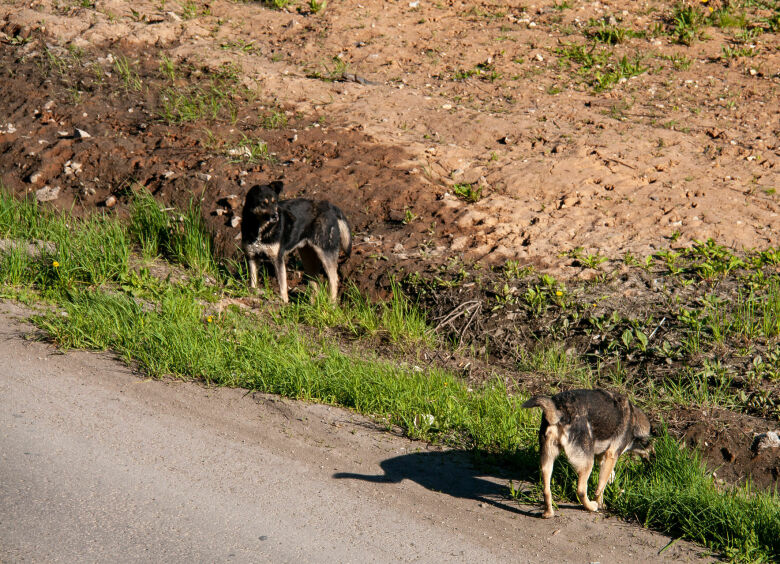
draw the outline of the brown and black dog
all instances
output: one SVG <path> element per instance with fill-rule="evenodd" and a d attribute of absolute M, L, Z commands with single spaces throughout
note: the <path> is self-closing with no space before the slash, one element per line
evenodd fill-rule
<path fill-rule="evenodd" d="M 349 258 L 352 246 L 350 227 L 342 211 L 334 205 L 326 201 L 316 201 L 300 198 L 285 200 L 278 200 L 284 184 L 280 181 L 274 181 L 267 185 L 255 185 L 249 191 L 246 197 L 242 218 L 242 246 L 248 259 L 251 288 L 257 288 L 258 258 L 264 255 L 273 264 L 283 302 L 288 303 L 286 268 L 286 256 L 296 249 L 302 260 L 305 273 L 313 277 L 324 269 L 329 284 L 330 299 L 335 302 L 338 290 L 338 262 L 340 250 Z"/>
<path fill-rule="evenodd" d="M 642 411 L 631 404 L 625 396 L 600 389 L 566 391 L 550 397 L 542 396 L 533 397 L 523 404 L 524 408 L 542 407 L 543 415 L 539 435 L 541 458 L 541 473 L 543 482 L 545 507 L 542 517 L 551 518 L 554 514 L 552 505 L 551 478 L 554 463 L 562 449 L 578 475 L 577 493 L 584 507 L 590 511 L 597 511 L 603 504 L 603 492 L 613 472 L 618 457 L 625 452 L 631 452 L 646 458 L 652 450 L 650 442 L 651 427 L 648 419 Z M 600 472 L 594 501 L 588 500 L 588 480 L 598 456 Z"/>

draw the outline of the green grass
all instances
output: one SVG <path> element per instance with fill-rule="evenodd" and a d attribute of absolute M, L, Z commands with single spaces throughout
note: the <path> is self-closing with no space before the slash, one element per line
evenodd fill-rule
<path fill-rule="evenodd" d="M 671 62 L 674 70 L 688 70 L 692 64 L 693 60 L 685 55 L 677 54 L 673 54 L 671 55 L 661 55 L 660 58 L 667 60 Z"/>
<path fill-rule="evenodd" d="M 602 20 L 598 22 L 592 21 L 589 23 L 589 27 L 584 34 L 595 42 L 610 45 L 615 45 L 623 43 L 628 39 L 634 37 L 643 37 L 644 33 L 625 28 L 615 25 L 608 24 Z"/>
<path fill-rule="evenodd" d="M 723 553 L 731 559 L 744 562 L 775 562 L 780 556 L 780 502 L 776 494 L 753 491 L 749 485 L 736 488 L 719 488 L 708 474 L 699 455 L 682 447 L 666 433 L 655 442 L 655 458 L 653 464 L 644 464 L 634 461 L 626 462 L 605 495 L 606 505 L 613 511 L 634 516 L 643 525 L 663 532 L 671 536 L 689 539 Z"/>
<path fill-rule="evenodd" d="M 518 409 L 517 399 L 507 397 L 503 387 L 489 385 L 476 393 L 471 393 L 451 375 L 436 369 L 418 370 L 400 363 L 384 361 L 372 354 L 343 353 L 334 343 L 309 339 L 292 324 L 277 325 L 264 323 L 237 310 L 209 313 L 208 307 L 193 299 L 187 287 L 174 287 L 163 290 L 153 308 L 130 296 L 88 289 L 74 293 L 60 305 L 68 316 L 56 313 L 40 316 L 36 321 L 62 348 L 110 349 L 135 362 L 146 372 L 154 376 L 170 375 L 201 379 L 210 384 L 235 386 L 302 399 L 340 405 L 386 418 L 389 423 L 400 425 L 410 436 L 433 438 L 443 433 L 457 435 L 460 443 L 481 447 L 516 448 L 534 434 L 531 414 Z M 421 424 L 419 415 L 433 415 L 433 424 Z"/>
<path fill-rule="evenodd" d="M 237 118 L 237 100 L 250 95 L 247 89 L 240 84 L 241 71 L 234 63 L 225 63 L 220 68 L 204 73 L 195 72 L 192 68 L 178 69 L 170 59 L 164 57 L 159 64 L 160 75 L 172 84 L 160 90 L 158 111 L 160 118 L 170 124 L 178 124 L 206 119 L 214 120 L 222 116 L 229 117 L 233 123 Z M 174 83 L 176 78 L 189 73 L 193 79 L 185 87 Z"/>
<path fill-rule="evenodd" d="M 744 57 L 754 57 L 758 52 L 756 48 L 747 46 L 737 47 L 738 46 L 733 47 L 729 45 L 723 45 L 721 49 L 722 54 L 721 58 L 725 60 L 729 60 Z"/>
<path fill-rule="evenodd" d="M 129 61 L 124 55 L 119 55 L 114 57 L 114 68 L 117 73 L 124 84 L 126 91 L 133 90 L 138 91 L 142 90 L 143 85 L 134 64 Z"/>
<path fill-rule="evenodd" d="M 673 27 L 672 33 L 676 38 L 677 42 L 689 46 L 697 39 L 701 36 L 701 29 L 706 22 L 706 16 L 704 10 L 694 3 L 679 2 L 674 8 L 673 12 L 670 19 Z"/>
<path fill-rule="evenodd" d="M 262 3 L 269 7 L 274 9 L 281 10 L 287 7 L 291 2 L 291 0 L 262 0 Z"/>
<path fill-rule="evenodd" d="M 19 296 L 28 287 L 57 308 L 45 310 L 33 319 L 60 347 L 111 350 L 152 376 L 173 376 L 344 406 L 399 426 L 410 436 L 488 452 L 517 464 L 518 479 L 536 479 L 538 411 L 518 408 L 526 396 L 508 394 L 504 380 L 494 379 L 472 390 L 467 382 L 434 365 L 422 367 L 367 351 L 357 340 L 345 346 L 337 331 L 353 331 L 358 335 L 385 335 L 390 343 L 429 346 L 434 338 L 417 308 L 396 288 L 389 302 L 372 304 L 354 288 L 348 288 L 340 306 L 331 305 L 320 291 L 288 306 L 249 313 L 235 306 L 217 307 L 221 297 L 245 293 L 245 280 L 229 288 L 229 282 L 204 285 L 202 272 L 219 268 L 211 253 L 209 239 L 194 209 L 186 213 L 164 211 L 145 193 L 136 194 L 127 225 L 112 215 L 97 215 L 82 220 L 48 211 L 31 200 L 18 201 L 0 191 L 0 238 L 25 241 L 39 238 L 55 246 L 32 256 L 16 247 L 0 254 L 0 287 L 3 295 Z M 771 561 L 780 557 L 780 506 L 776 494 L 718 488 L 696 454 L 680 447 L 666 434 L 656 444 L 656 458 L 649 464 L 621 459 L 616 482 L 606 491 L 607 509 L 672 535 L 694 540 L 739 561 Z M 130 268 L 131 250 L 139 249 L 148 258 L 163 255 L 188 267 L 189 278 L 178 283 L 153 277 L 147 271 Z M 540 351 L 528 357 L 528 368 L 556 365 L 558 371 L 582 370 L 561 348 L 553 352 Z M 567 306 L 568 291 L 549 276 L 536 287 L 549 303 Z M 575 501 L 573 475 L 566 464 L 557 464 L 555 494 Z M 721 248 L 703 245 L 695 256 L 717 257 L 718 264 L 729 264 Z"/>
<path fill-rule="evenodd" d="M 308 6 L 312 13 L 318 13 L 323 10 L 324 10 L 327 4 L 327 0 L 320 0 L 322 1 L 314 0 L 309 0 Z"/>
<path fill-rule="evenodd" d="M 428 325 L 424 315 L 403 293 L 399 285 L 393 282 L 390 300 L 372 303 L 353 284 L 347 287 L 339 304 L 330 302 L 326 288 L 322 285 L 314 292 L 309 291 L 299 300 L 280 310 L 273 312 L 272 318 L 278 323 L 307 325 L 324 332 L 328 328 L 334 328 L 355 338 L 362 337 L 376 337 L 401 346 L 411 345 L 433 347 L 436 343 L 433 332 Z"/>
<path fill-rule="evenodd" d="M 263 140 L 259 138 L 251 138 L 241 133 L 242 137 L 235 146 L 226 152 L 231 158 L 231 162 L 246 162 L 250 163 L 273 162 L 275 157 L 270 153 L 267 143 Z"/>
<path fill-rule="evenodd" d="M 288 120 L 286 115 L 282 109 L 272 109 L 269 113 L 260 116 L 262 126 L 266 129 L 279 129 L 287 126 Z"/>

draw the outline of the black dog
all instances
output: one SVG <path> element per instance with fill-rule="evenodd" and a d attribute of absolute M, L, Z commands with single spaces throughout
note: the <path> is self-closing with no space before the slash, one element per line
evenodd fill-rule
<path fill-rule="evenodd" d="M 257 288 L 258 256 L 265 255 L 273 264 L 278 282 L 282 301 L 288 302 L 285 259 L 290 252 L 297 249 L 301 257 L 306 274 L 316 276 L 323 268 L 328 279 L 331 300 L 336 301 L 338 286 L 338 264 L 339 252 L 343 251 L 348 258 L 351 253 L 352 241 L 349 225 L 342 211 L 337 207 L 325 201 L 318 202 L 301 198 L 279 201 L 278 197 L 283 187 L 282 181 L 275 181 L 267 185 L 255 185 L 249 191 L 246 197 L 242 218 L 242 245 L 248 260 L 250 272 L 250 287 Z"/>
<path fill-rule="evenodd" d="M 541 455 L 541 471 L 544 490 L 545 508 L 542 517 L 547 518 L 553 517 L 551 478 L 554 462 L 562 449 L 578 475 L 578 495 L 582 504 L 590 511 L 597 511 L 603 504 L 603 493 L 609 479 L 613 477 L 615 463 L 621 454 L 628 452 L 647 458 L 652 449 L 650 442 L 651 426 L 645 414 L 631 403 L 625 396 L 600 389 L 567 391 L 549 397 L 536 396 L 523 403 L 524 408 L 542 407 L 543 415 L 539 435 Z M 595 458 L 599 459 L 599 479 L 594 501 L 588 499 L 587 486 Z"/>

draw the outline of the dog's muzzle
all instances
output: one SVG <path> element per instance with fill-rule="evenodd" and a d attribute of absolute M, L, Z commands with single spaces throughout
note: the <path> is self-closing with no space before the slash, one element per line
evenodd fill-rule
<path fill-rule="evenodd" d="M 268 213 L 266 209 L 258 207 L 252 210 L 253 214 L 260 218 L 266 217 L 265 224 L 271 224 L 275 223 L 279 221 L 279 215 L 278 210 L 272 214 Z"/>

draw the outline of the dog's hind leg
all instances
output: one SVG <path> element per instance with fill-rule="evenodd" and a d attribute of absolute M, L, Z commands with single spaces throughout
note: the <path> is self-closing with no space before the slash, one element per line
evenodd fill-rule
<path fill-rule="evenodd" d="M 610 450 L 608 450 L 602 455 L 599 466 L 599 480 L 597 489 L 595 493 L 596 502 L 598 503 L 599 507 L 603 507 L 603 494 L 607 484 L 610 482 L 614 475 L 613 473 L 617 457 L 616 453 Z"/>
<path fill-rule="evenodd" d="M 540 462 L 543 485 L 544 503 L 544 511 L 542 515 L 543 518 L 552 518 L 554 514 L 552 503 L 551 482 L 551 478 L 555 461 L 560 452 L 556 430 L 554 427 L 548 427 L 544 433 L 540 433 L 541 443 L 541 458 Z"/>
<path fill-rule="evenodd" d="M 338 264 L 336 259 L 328 260 L 323 263 L 328 280 L 330 296 L 331 301 L 335 303 L 337 301 L 338 287 Z"/>
<path fill-rule="evenodd" d="M 337 301 L 338 287 L 338 250 L 332 253 L 315 248 L 317 254 L 325 271 L 328 280 L 330 300 L 335 303 Z"/>
<path fill-rule="evenodd" d="M 302 261 L 304 271 L 308 279 L 308 282 L 312 289 L 311 299 L 313 304 L 319 287 L 317 279 L 322 269 L 322 263 L 320 258 L 313 248 L 307 245 L 303 245 L 298 251 Z"/>

